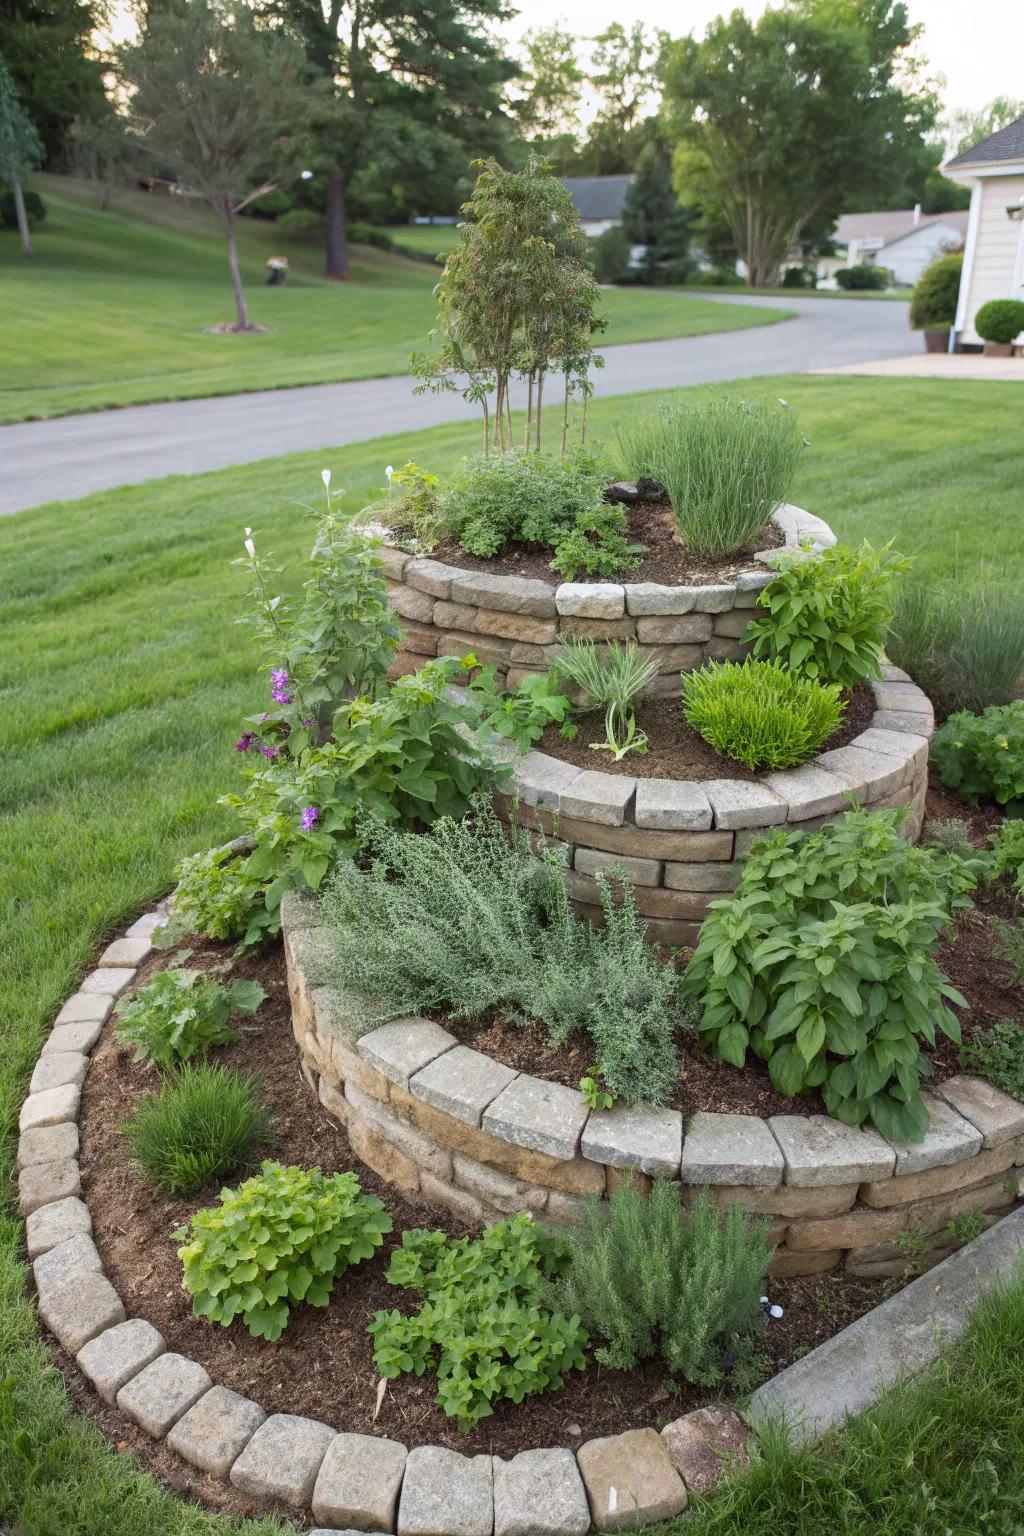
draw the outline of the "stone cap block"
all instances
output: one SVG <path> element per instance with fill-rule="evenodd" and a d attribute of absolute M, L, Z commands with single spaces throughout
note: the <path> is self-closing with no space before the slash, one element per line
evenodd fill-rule
<path fill-rule="evenodd" d="M 659 830 L 705 831 L 712 827 L 713 817 L 710 801 L 699 784 L 665 779 L 645 778 L 637 781 L 634 821 L 638 827 Z"/>
<path fill-rule="evenodd" d="M 19 1192 L 19 1211 L 25 1217 L 37 1209 L 64 1198 L 81 1195 L 81 1178 L 78 1160 L 73 1157 L 65 1157 L 46 1162 L 34 1162 L 21 1169 L 18 1182 Z M 60 1130 L 62 1126 L 41 1128 Z"/>
<path fill-rule="evenodd" d="M 212 1387 L 211 1377 L 198 1362 L 174 1352 L 163 1352 L 118 1391 L 116 1401 L 118 1407 L 154 1438 L 162 1438 L 190 1407 Z"/>
<path fill-rule="evenodd" d="M 982 1134 L 984 1148 L 991 1149 L 1024 1134 L 1024 1105 L 983 1079 L 966 1075 L 958 1075 L 935 1086 L 933 1091 L 955 1109 Z"/>
<path fill-rule="evenodd" d="M 459 573 L 457 569 L 430 558 L 416 556 L 407 563 L 402 573 L 402 579 L 406 585 L 413 587 L 437 599 L 450 599 L 453 578 Z"/>
<path fill-rule="evenodd" d="M 69 1352 L 75 1354 L 92 1339 L 112 1326 L 125 1320 L 125 1311 L 120 1298 L 108 1279 L 99 1271 L 84 1271 L 76 1274 L 62 1284 L 40 1290 L 38 1297 L 38 1312 L 42 1321 Z"/>
<path fill-rule="evenodd" d="M 715 826 L 722 829 L 758 828 L 785 822 L 788 812 L 787 802 L 761 784 L 729 779 L 701 781 L 701 788 L 711 804 Z"/>
<path fill-rule="evenodd" d="M 144 1319 L 138 1318 L 117 1324 L 95 1337 L 77 1353 L 77 1364 L 106 1402 L 113 1404 L 120 1389 L 165 1350 L 164 1338 L 153 1325 Z"/>
<path fill-rule="evenodd" d="M 469 1124 L 480 1126 L 486 1107 L 518 1076 L 518 1072 L 485 1054 L 462 1045 L 455 1045 L 409 1079 L 408 1089 L 415 1097 Z"/>
<path fill-rule="evenodd" d="M 112 993 L 104 993 L 79 991 L 71 996 L 63 1005 L 55 1021 L 56 1025 L 86 1022 L 98 1022 L 101 1026 L 112 1011 L 114 998 Z"/>
<path fill-rule="evenodd" d="M 606 619 L 620 619 L 625 613 L 625 589 L 621 584 L 606 582 L 591 582 L 573 583 L 565 582 L 555 590 L 555 606 L 559 616 Z"/>
<path fill-rule="evenodd" d="M 107 946 L 100 958 L 100 966 L 105 967 L 137 967 L 152 954 L 154 948 L 149 934 L 139 934 L 134 936 L 125 936 L 115 940 Z"/>
<path fill-rule="evenodd" d="M 784 771 L 768 773 L 764 777 L 765 784 L 788 805 L 787 821 L 796 822 L 820 815 L 832 815 L 847 809 L 850 789 L 846 781 L 813 764 L 806 764 Z"/>
<path fill-rule="evenodd" d="M 816 765 L 848 784 L 849 789 L 862 801 L 874 799 L 895 791 L 904 783 L 906 775 L 903 763 L 894 757 L 850 745 L 823 752 L 815 760 Z"/>
<path fill-rule="evenodd" d="M 614 775 L 598 771 L 573 769 L 574 777 L 561 788 L 558 797 L 557 809 L 567 816 L 614 826 L 622 826 L 637 786 L 637 780 L 625 775 Z"/>
<path fill-rule="evenodd" d="M 76 1084 L 70 1083 L 65 1085 L 30 1094 L 23 1103 L 19 1120 L 19 1131 L 55 1125 L 64 1121 L 77 1121 L 82 1089 Z"/>
<path fill-rule="evenodd" d="M 112 997 L 118 996 L 134 979 L 136 972 L 134 967 L 101 966 L 86 976 L 80 984 L 80 992 Z"/>
<path fill-rule="evenodd" d="M 875 1130 L 848 1126 L 825 1115 L 784 1115 L 769 1117 L 767 1123 L 779 1144 L 785 1159 L 785 1183 L 799 1187 L 817 1187 L 878 1180 L 891 1175 L 895 1170 L 896 1152 Z"/>
<path fill-rule="evenodd" d="M 90 1057 L 80 1052 L 59 1052 L 55 1051 L 38 1057 L 30 1082 L 30 1093 L 39 1093 L 68 1085 L 81 1086 L 88 1071 Z"/>
<path fill-rule="evenodd" d="M 102 1272 L 102 1262 L 92 1237 L 86 1233 L 78 1233 L 49 1249 L 33 1262 L 33 1272 L 36 1284 L 40 1292 L 58 1287 L 80 1274 L 88 1272 Z"/>
<path fill-rule="evenodd" d="M 636 1528 L 672 1518 L 686 1508 L 688 1500 L 685 1487 L 671 1460 L 664 1442 L 655 1429 L 638 1429 L 615 1436 L 595 1439 L 582 1446 L 577 1453 L 577 1460 L 586 1489 L 594 1527 L 602 1532 Z"/>
<path fill-rule="evenodd" d="M 89 1055 L 97 1042 L 102 1031 L 102 1022 L 97 1019 L 55 1025 L 41 1048 L 40 1059 L 53 1054 L 78 1053 Z"/>
<path fill-rule="evenodd" d="M 566 1448 L 526 1450 L 506 1461 L 496 1455 L 493 1459 L 494 1511 L 494 1536 L 585 1536 L 590 1527 L 590 1512 L 585 1489 L 573 1452 Z"/>
<path fill-rule="evenodd" d="M 56 1125 L 31 1129 L 23 1133 L 18 1142 L 17 1165 L 18 1171 L 35 1164 L 59 1161 L 76 1158 L 79 1150 L 79 1131 L 76 1122 L 62 1122 Z"/>
<path fill-rule="evenodd" d="M 688 1122 L 682 1150 L 681 1177 L 684 1184 L 705 1184 L 773 1187 L 782 1184 L 785 1164 L 782 1152 L 767 1123 L 760 1116 L 698 1112 Z"/>
<path fill-rule="evenodd" d="M 691 613 L 696 605 L 697 589 L 652 583 L 627 583 L 624 588 L 626 609 L 632 616 L 679 616 Z"/>
<path fill-rule="evenodd" d="M 726 612 L 734 606 L 736 588 L 730 584 L 719 584 L 703 586 L 696 588 L 695 612 L 712 614 Z"/>
<path fill-rule="evenodd" d="M 417 1017 L 407 1017 L 394 1020 L 360 1037 L 356 1047 L 360 1056 L 380 1073 L 401 1087 L 407 1087 L 412 1076 L 457 1044 L 455 1037 L 432 1021 Z"/>
<path fill-rule="evenodd" d="M 592 1111 L 583 1131 L 580 1148 L 582 1155 L 590 1160 L 614 1166 L 636 1168 L 644 1174 L 672 1178 L 678 1177 L 682 1144 L 682 1117 L 679 1111 L 642 1105 L 620 1105 L 608 1110 Z"/>
<path fill-rule="evenodd" d="M 92 1231 L 92 1219 L 85 1202 L 78 1197 L 66 1197 L 36 1209 L 26 1219 L 26 1246 L 29 1259 L 33 1260 L 40 1255 L 78 1233 L 87 1233 Z"/>
<path fill-rule="evenodd" d="M 895 731 L 879 727 L 873 724 L 857 735 L 851 744 L 856 747 L 894 757 L 906 764 L 913 762 L 915 766 L 924 766 L 928 756 L 928 736 L 906 731 Z"/>
<path fill-rule="evenodd" d="M 331 1442 L 317 1477 L 312 1499 L 312 1512 L 314 1520 L 327 1522 L 330 1527 L 369 1532 L 392 1532 L 408 1453 L 405 1445 L 391 1439 L 352 1433 L 339 1433 Z"/>
<path fill-rule="evenodd" d="M 443 1447 L 419 1446 L 409 1452 L 401 1494 L 397 1525 L 398 1536 L 492 1536 L 494 1517 L 492 1459 L 488 1454 L 468 1457 Z"/>
<path fill-rule="evenodd" d="M 919 1173 L 933 1168 L 955 1164 L 972 1158 L 981 1150 L 983 1142 L 982 1132 L 949 1104 L 931 1094 L 923 1095 L 929 1114 L 929 1127 L 923 1140 L 919 1142 L 903 1142 L 885 1138 L 896 1153 L 897 1160 L 895 1172 L 897 1176 Z"/>
<path fill-rule="evenodd" d="M 687 1414 L 666 1426 L 661 1433 L 673 1463 L 690 1493 L 708 1494 L 728 1473 L 744 1470 L 750 1461 L 747 1443 L 750 1437 L 749 1426 L 732 1410 L 715 1403 Z"/>
<path fill-rule="evenodd" d="M 126 929 L 125 936 L 131 938 L 142 935 L 148 937 L 152 935 L 166 920 L 167 913 L 162 903 L 156 908 L 142 914 Z"/>
<path fill-rule="evenodd" d="M 527 805 L 557 811 L 563 808 L 560 803 L 563 794 L 576 779 L 583 775 L 578 767 L 532 749 L 515 760 L 510 785 L 513 795 Z"/>
<path fill-rule="evenodd" d="M 329 1425 L 303 1416 L 288 1414 L 273 1414 L 258 1428 L 231 1468 L 229 1481 L 243 1492 L 252 1496 L 279 1500 L 295 1507 L 309 1504 L 319 1471 L 335 1432 Z"/>
<path fill-rule="evenodd" d="M 222 1479 L 227 1477 L 231 1467 L 267 1416 L 261 1406 L 238 1393 L 219 1385 L 215 1385 L 193 1404 L 170 1430 L 167 1437 L 168 1447 L 201 1470 Z"/>
<path fill-rule="evenodd" d="M 553 618 L 556 612 L 554 587 L 541 580 L 469 571 L 453 568 L 456 573 L 452 577 L 451 601 L 542 618 Z"/>
<path fill-rule="evenodd" d="M 521 1074 L 505 1088 L 484 1112 L 483 1129 L 494 1136 L 530 1150 L 539 1151 L 558 1159 L 568 1160 L 575 1156 L 589 1113 L 588 1107 L 578 1092 L 564 1085 Z"/>
<path fill-rule="evenodd" d="M 930 739 L 934 733 L 934 717 L 901 710 L 877 709 L 872 720 L 873 727 L 895 732 L 908 732 Z"/>

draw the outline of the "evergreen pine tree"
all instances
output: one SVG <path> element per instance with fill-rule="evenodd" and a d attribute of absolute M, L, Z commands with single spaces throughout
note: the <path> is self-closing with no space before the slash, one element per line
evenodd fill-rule
<path fill-rule="evenodd" d="M 684 281 L 692 266 L 688 256 L 689 236 L 689 220 L 674 192 L 670 164 L 664 151 L 655 143 L 649 143 L 640 155 L 633 180 L 627 191 L 623 208 L 623 228 L 631 243 L 646 248 L 637 271 L 638 280 L 648 284 Z"/>

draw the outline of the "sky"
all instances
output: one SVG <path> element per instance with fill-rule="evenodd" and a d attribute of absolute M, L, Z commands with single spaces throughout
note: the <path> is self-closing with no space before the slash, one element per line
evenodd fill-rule
<path fill-rule="evenodd" d="M 945 108 L 979 109 L 996 96 L 1024 96 L 1024 0 L 909 0 L 910 19 L 925 26 L 920 46 L 933 74 L 942 74 L 948 83 L 942 94 Z M 517 38 L 527 29 L 547 25 L 557 19 L 578 36 L 593 36 L 615 20 L 627 26 L 636 20 L 679 37 L 693 31 L 701 36 L 709 20 L 736 7 L 756 16 L 765 8 L 763 0 L 515 0 L 519 14 L 508 30 Z"/>

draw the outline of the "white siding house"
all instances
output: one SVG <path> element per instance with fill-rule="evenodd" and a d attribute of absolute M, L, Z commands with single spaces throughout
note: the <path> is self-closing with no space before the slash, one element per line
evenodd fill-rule
<path fill-rule="evenodd" d="M 623 206 L 627 190 L 633 179 L 632 174 L 562 178 L 562 183 L 570 193 L 580 219 L 583 232 L 593 239 L 622 222 Z"/>
<path fill-rule="evenodd" d="M 990 300 L 1012 298 L 1024 301 L 1024 117 L 953 159 L 943 169 L 947 176 L 972 188 L 972 196 L 958 308 L 951 345 L 979 345 L 981 340 L 974 328 L 974 319 L 981 306 Z M 1018 345 L 1024 345 L 1024 331 L 1017 339 Z"/>
<path fill-rule="evenodd" d="M 963 243 L 968 221 L 966 212 L 953 212 L 926 216 L 918 206 L 912 209 L 891 210 L 843 215 L 838 221 L 833 238 L 841 254 L 819 259 L 817 270 L 819 286 L 836 288 L 835 270 L 864 263 L 885 269 L 896 286 L 912 286 L 936 256 Z"/>

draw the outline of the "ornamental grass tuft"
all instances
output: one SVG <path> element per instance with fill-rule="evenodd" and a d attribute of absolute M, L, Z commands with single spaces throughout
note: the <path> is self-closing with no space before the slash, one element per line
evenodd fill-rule
<path fill-rule="evenodd" d="M 762 768 L 781 770 L 801 764 L 811 757 L 841 724 L 845 709 L 838 684 L 822 684 L 784 669 L 779 662 L 760 662 L 748 658 L 743 664 L 710 662 L 697 671 L 682 675 L 684 710 L 688 722 L 716 752 L 743 764 L 752 771 Z"/>
<path fill-rule="evenodd" d="M 226 1177 L 251 1161 L 257 1148 L 269 1140 L 271 1117 L 260 1101 L 260 1080 L 241 1076 L 228 1068 L 186 1064 L 166 1078 L 159 1093 L 142 1098 L 134 1116 L 124 1128 L 133 1156 L 151 1182 L 169 1194 L 184 1196 L 195 1193 L 213 1179 Z"/>

